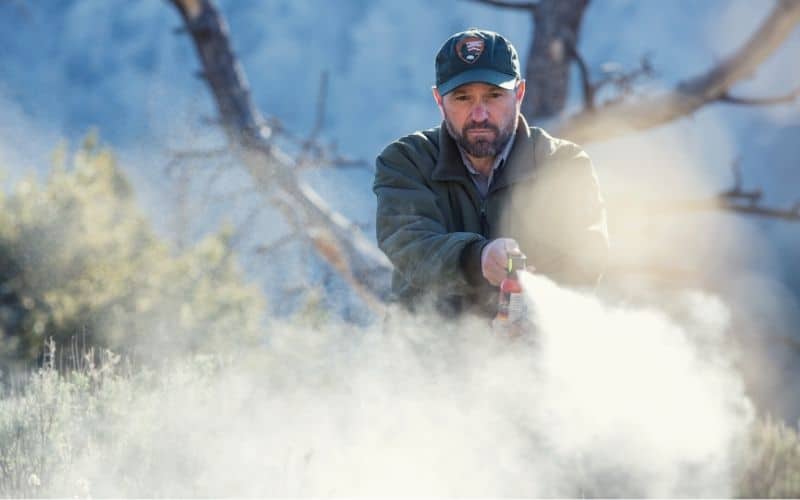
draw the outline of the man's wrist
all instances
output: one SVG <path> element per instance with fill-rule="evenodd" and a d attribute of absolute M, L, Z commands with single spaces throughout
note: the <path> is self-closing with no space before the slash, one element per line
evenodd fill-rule
<path fill-rule="evenodd" d="M 467 281 L 471 285 L 480 285 L 484 280 L 482 270 L 481 258 L 483 249 L 489 244 L 491 240 L 485 238 L 481 238 L 466 245 L 461 255 L 460 261 L 461 267 Z"/>

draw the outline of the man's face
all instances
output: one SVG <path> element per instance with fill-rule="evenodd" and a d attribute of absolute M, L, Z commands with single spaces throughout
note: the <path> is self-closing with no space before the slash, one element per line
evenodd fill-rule
<path fill-rule="evenodd" d="M 520 81 L 515 89 L 510 90 L 480 82 L 466 84 L 459 87 L 442 97 L 434 87 L 434 96 L 441 110 L 450 134 L 463 149 L 471 156 L 477 158 L 493 157 L 500 153 L 510 138 L 516 126 L 521 102 L 524 96 L 525 82 Z"/>

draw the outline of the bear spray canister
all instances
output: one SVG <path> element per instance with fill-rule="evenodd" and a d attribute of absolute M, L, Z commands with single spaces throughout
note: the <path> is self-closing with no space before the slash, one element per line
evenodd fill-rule
<path fill-rule="evenodd" d="M 506 275 L 500 285 L 497 313 L 493 322 L 493 327 L 496 332 L 514 336 L 515 326 L 526 320 L 526 303 L 519 277 L 519 271 L 525 270 L 527 260 L 524 254 L 509 254 L 507 262 Z"/>

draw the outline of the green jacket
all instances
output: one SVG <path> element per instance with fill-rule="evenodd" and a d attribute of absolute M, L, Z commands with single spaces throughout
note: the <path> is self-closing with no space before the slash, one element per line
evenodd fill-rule
<path fill-rule="evenodd" d="M 395 299 L 412 309 L 431 302 L 441 313 L 452 314 L 470 310 L 486 316 L 494 314 L 497 288 L 491 287 L 482 276 L 480 262 L 481 249 L 492 239 L 505 236 L 516 239 L 536 271 L 566 285 L 593 285 L 599 279 L 607 258 L 608 244 L 604 206 L 591 161 L 581 148 L 570 142 L 553 138 L 540 128 L 531 127 L 520 117 L 515 142 L 507 160 L 495 174 L 487 196 L 483 200 L 468 174 L 455 143 L 443 126 L 411 134 L 390 144 L 377 158 L 373 190 L 377 197 L 376 229 L 379 246 L 393 264 L 392 292 Z"/>

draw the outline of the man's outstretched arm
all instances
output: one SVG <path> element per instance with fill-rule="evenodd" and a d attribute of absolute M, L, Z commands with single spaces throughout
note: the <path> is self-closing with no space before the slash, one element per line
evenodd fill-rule
<path fill-rule="evenodd" d="M 466 294 L 475 286 L 475 276 L 468 276 L 463 264 L 463 254 L 466 248 L 474 244 L 481 245 L 489 243 L 481 234 L 468 232 L 447 232 L 446 218 L 433 191 L 428 187 L 423 176 L 410 160 L 398 154 L 389 154 L 385 151 L 376 161 L 376 171 L 373 189 L 377 197 L 376 231 L 379 247 L 388 257 L 404 280 L 413 287 L 423 289 L 433 289 L 450 294 Z"/>

